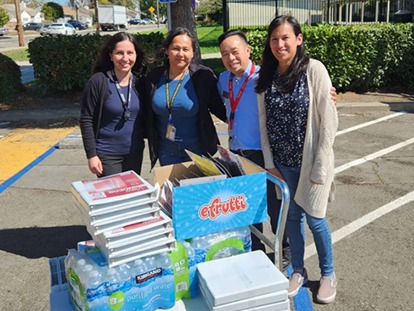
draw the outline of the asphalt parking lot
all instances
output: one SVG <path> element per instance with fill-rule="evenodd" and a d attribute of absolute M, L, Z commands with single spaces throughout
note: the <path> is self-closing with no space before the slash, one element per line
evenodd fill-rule
<path fill-rule="evenodd" d="M 414 216 L 414 113 L 401 110 L 412 110 L 413 101 L 400 104 L 378 103 L 368 105 L 339 102 L 338 109 L 340 124 L 335 144 L 337 193 L 335 203 L 330 207 L 327 215 L 331 228 L 334 246 L 335 269 L 339 280 L 337 298 L 331 305 L 319 305 L 315 299 L 319 277 L 319 270 L 314 246 L 309 235 L 306 251 L 306 264 L 310 278 L 309 286 L 302 289 L 298 298 L 292 300 L 292 310 L 333 310 L 337 311 L 362 310 L 413 310 L 414 246 L 414 226 L 410 223 Z M 0 310 L 49 310 L 49 258 L 62 256 L 80 240 L 88 238 L 83 221 L 78 212 L 72 205 L 69 183 L 94 177 L 87 171 L 84 153 L 79 144 L 79 132 L 76 128 L 71 135 L 58 140 L 35 158 L 0 185 L 0 206 L 2 213 L 0 220 L 0 264 L 2 271 L 0 278 Z M 226 124 L 216 123 L 221 141 L 226 142 Z M 144 160 L 143 177 L 152 182 L 148 159 Z M 8 117 L 1 114 L 2 120 Z"/>

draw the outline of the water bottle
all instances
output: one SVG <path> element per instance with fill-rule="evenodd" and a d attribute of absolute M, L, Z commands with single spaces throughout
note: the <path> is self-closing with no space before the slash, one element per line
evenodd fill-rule
<path fill-rule="evenodd" d="M 191 240 L 190 244 L 191 246 L 195 252 L 195 259 L 196 263 L 200 263 L 205 261 L 205 256 L 207 249 L 208 246 L 206 242 L 208 242 L 207 241 L 204 235 L 200 237 L 195 237 Z"/>
<path fill-rule="evenodd" d="M 168 270 L 172 269 L 172 261 L 168 253 L 166 252 L 165 252 L 158 255 L 155 260 L 156 264 L 156 266 L 162 268 L 163 272 L 163 276 L 164 275 L 169 272 L 168 271 Z"/>
<path fill-rule="evenodd" d="M 133 270 L 133 274 L 136 275 L 140 275 L 146 272 L 145 267 L 144 261 L 141 259 L 137 259 L 134 261 Z"/>
<path fill-rule="evenodd" d="M 121 281 L 125 282 L 129 282 L 131 279 L 131 269 L 129 265 L 127 264 L 121 264 L 120 266 L 116 267 L 116 269 L 118 272 L 120 276 Z"/>
<path fill-rule="evenodd" d="M 187 251 L 188 262 L 188 266 L 189 268 L 196 264 L 195 259 L 196 261 L 196 255 L 195 251 L 192 246 L 189 242 L 186 241 L 182 243 L 185 247 Z"/>
<path fill-rule="evenodd" d="M 111 293 L 117 290 L 121 281 L 121 278 L 118 272 L 115 268 L 108 268 L 105 279 L 106 285 L 106 290 L 108 294 L 109 295 L 113 294 Z"/>
<path fill-rule="evenodd" d="M 156 264 L 154 256 L 149 256 L 144 258 L 144 264 L 146 271 L 147 272 L 153 270 L 155 267 L 156 269 Z"/>
<path fill-rule="evenodd" d="M 198 293 L 198 281 L 196 269 L 196 263 L 197 265 L 196 257 L 196 253 L 191 244 L 190 243 L 185 241 L 186 242 L 182 242 L 182 243 L 186 249 L 188 262 L 187 263 L 188 267 L 188 271 L 189 287 L 186 294 L 185 294 L 183 298 L 189 298 L 187 299 L 194 298 Z"/>
<path fill-rule="evenodd" d="M 103 277 L 99 270 L 95 269 L 89 273 L 87 288 L 90 289 L 97 289 L 100 284 L 101 286 L 103 279 Z"/>

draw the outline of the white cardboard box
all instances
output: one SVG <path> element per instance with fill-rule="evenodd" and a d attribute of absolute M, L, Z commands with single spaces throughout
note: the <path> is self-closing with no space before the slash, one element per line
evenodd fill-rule
<path fill-rule="evenodd" d="M 253 251 L 255 252 L 246 253 L 234 256 L 201 263 L 197 265 L 197 269 L 199 277 L 199 282 L 201 282 L 206 290 L 205 294 L 210 297 L 205 297 L 211 306 L 217 306 L 261 295 L 284 291 L 288 289 L 288 279 L 277 269 L 264 252 L 260 251 Z"/>
<path fill-rule="evenodd" d="M 213 311 L 238 311 L 246 309 L 246 305 L 250 308 L 254 308 L 271 305 L 279 303 L 288 301 L 287 290 L 277 292 L 268 294 L 255 296 L 250 298 L 240 300 L 217 306 L 210 306 L 211 299 L 211 295 L 209 299 L 206 298 L 206 290 L 203 284 L 199 282 L 199 291 L 204 301 L 209 308 Z M 281 310 L 285 310 L 284 304 L 281 304 Z"/>

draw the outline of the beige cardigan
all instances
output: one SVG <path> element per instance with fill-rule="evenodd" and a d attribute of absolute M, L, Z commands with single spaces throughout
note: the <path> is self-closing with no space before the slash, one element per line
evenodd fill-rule
<path fill-rule="evenodd" d="M 335 189 L 334 178 L 334 157 L 333 146 L 338 123 L 337 111 L 330 94 L 331 82 L 329 75 L 324 65 L 319 61 L 314 59 L 310 59 L 307 69 L 307 79 L 309 90 L 309 106 L 307 123 L 302 162 L 299 181 L 294 199 L 309 215 L 320 218 L 325 217 L 328 201 L 333 201 Z M 264 93 L 258 94 L 258 106 L 260 123 L 261 141 L 265 162 L 265 168 L 274 168 L 273 157 L 269 144 L 266 126 L 266 115 L 264 103 Z M 312 180 L 318 183 L 316 184 L 311 182 Z"/>

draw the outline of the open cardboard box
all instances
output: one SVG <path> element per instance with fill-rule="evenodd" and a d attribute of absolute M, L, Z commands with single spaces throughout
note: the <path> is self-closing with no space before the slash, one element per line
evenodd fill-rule
<path fill-rule="evenodd" d="M 245 158 L 240 156 L 246 175 L 200 184 L 176 187 L 173 190 L 172 217 L 176 240 L 183 240 L 253 224 L 264 222 L 267 218 L 266 179 L 267 174 L 265 170 Z M 154 181 L 162 185 L 167 179 L 176 184 L 179 180 L 196 176 L 203 176 L 200 169 L 191 161 L 182 163 L 155 168 L 154 173 Z"/>

